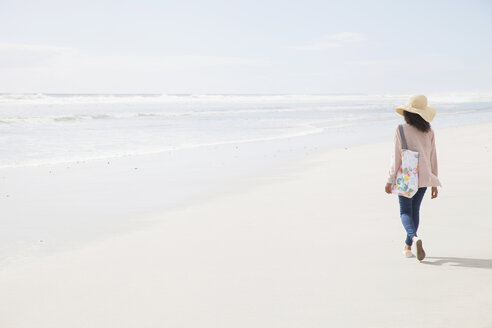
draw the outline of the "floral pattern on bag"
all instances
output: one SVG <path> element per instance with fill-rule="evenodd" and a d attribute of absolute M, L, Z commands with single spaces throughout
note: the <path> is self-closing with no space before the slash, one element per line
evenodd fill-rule
<path fill-rule="evenodd" d="M 397 172 L 396 181 L 393 182 L 392 187 L 392 193 L 404 196 L 409 198 L 413 197 L 418 190 L 418 152 L 413 151 L 406 149 L 400 150 L 402 160 L 401 165 Z"/>

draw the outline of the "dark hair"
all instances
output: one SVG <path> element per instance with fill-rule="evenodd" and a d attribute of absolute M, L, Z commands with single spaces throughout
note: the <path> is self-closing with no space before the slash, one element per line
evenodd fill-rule
<path fill-rule="evenodd" d="M 408 124 L 413 126 L 419 130 L 423 132 L 427 132 L 431 129 L 430 123 L 426 121 L 418 114 L 410 112 L 404 110 L 403 112 L 405 120 Z"/>

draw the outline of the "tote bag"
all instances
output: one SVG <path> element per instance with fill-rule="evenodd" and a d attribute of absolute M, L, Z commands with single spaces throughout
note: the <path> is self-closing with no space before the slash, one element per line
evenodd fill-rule
<path fill-rule="evenodd" d="M 399 125 L 399 129 L 402 142 L 402 149 L 400 149 L 401 157 L 401 165 L 397 172 L 396 179 L 392 184 L 392 193 L 411 198 L 415 195 L 418 190 L 418 152 L 407 149 L 407 145 L 402 125 Z"/>

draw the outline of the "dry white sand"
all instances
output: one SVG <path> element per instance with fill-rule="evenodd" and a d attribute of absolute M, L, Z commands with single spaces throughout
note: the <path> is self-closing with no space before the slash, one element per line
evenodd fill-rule
<path fill-rule="evenodd" d="M 492 175 L 487 172 L 492 162 L 492 124 L 436 130 L 437 150 L 442 187 L 437 199 L 430 200 L 430 187 L 421 206 L 421 224 L 418 230 L 428 257 L 422 262 L 401 257 L 405 234 L 400 220 L 397 197 L 383 193 L 393 141 L 330 151 L 281 168 L 271 177 L 251 181 L 249 187 L 209 201 L 162 214 L 152 227 L 92 243 L 80 248 L 8 265 L 0 271 L 0 328 L 151 327 L 492 327 L 492 250 L 490 243 L 492 232 L 491 195 Z"/>

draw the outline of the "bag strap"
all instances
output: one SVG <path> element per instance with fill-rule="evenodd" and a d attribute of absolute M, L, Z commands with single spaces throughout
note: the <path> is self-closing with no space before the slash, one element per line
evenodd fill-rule
<path fill-rule="evenodd" d="M 400 134 L 402 142 L 402 149 L 408 149 L 407 146 L 406 140 L 405 137 L 403 130 L 403 127 L 400 123 L 399 128 Z"/>

